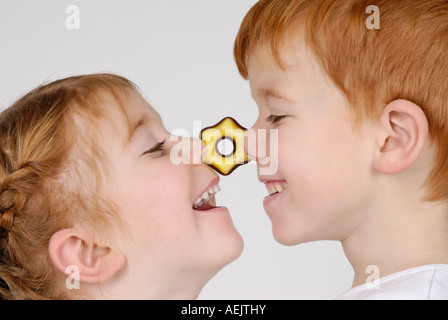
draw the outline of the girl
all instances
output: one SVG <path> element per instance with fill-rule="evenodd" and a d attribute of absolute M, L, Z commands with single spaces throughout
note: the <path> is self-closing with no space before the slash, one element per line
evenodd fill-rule
<path fill-rule="evenodd" d="M 241 255 L 243 245 L 241 237 L 235 229 L 226 207 L 216 207 L 214 196 L 218 190 L 219 177 L 201 159 L 203 148 L 190 148 L 188 154 L 175 154 L 190 159 L 179 166 L 172 163 L 170 149 L 177 143 L 197 144 L 200 140 L 188 139 L 176 142 L 164 128 L 159 115 L 142 97 L 133 83 L 122 77 L 110 74 L 95 74 L 67 78 L 38 87 L 17 101 L 0 115 L 0 297 L 4 299 L 196 299 L 205 284 L 222 268 Z"/>

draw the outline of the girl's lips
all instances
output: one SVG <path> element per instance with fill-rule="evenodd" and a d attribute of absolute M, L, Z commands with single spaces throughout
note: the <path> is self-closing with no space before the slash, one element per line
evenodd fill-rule
<path fill-rule="evenodd" d="M 223 206 L 218 206 L 220 207 L 213 207 L 207 210 L 195 210 L 197 214 L 199 214 L 203 213 L 207 215 L 214 213 L 218 213 L 219 212 L 223 213 L 224 212 L 228 213 L 229 212 L 228 208 Z"/>
<path fill-rule="evenodd" d="M 203 189 L 202 189 L 201 193 L 195 196 L 192 206 L 198 205 L 201 201 L 202 200 L 207 200 L 212 196 L 218 192 L 220 191 L 219 184 L 219 177 L 217 177 L 207 184 L 207 186 Z"/>
<path fill-rule="evenodd" d="M 194 205 L 193 208 L 194 210 L 199 211 L 207 211 L 211 209 L 217 208 L 216 205 L 216 200 L 214 194 L 209 200 L 202 203 L 202 200 L 200 203 L 202 204 L 198 207 Z"/>
<path fill-rule="evenodd" d="M 193 210 L 203 212 L 207 211 L 208 212 L 215 209 L 226 208 L 224 207 L 217 207 L 216 202 L 215 195 L 221 190 L 219 186 L 219 176 L 210 182 L 207 187 L 196 199 L 192 205 Z"/>

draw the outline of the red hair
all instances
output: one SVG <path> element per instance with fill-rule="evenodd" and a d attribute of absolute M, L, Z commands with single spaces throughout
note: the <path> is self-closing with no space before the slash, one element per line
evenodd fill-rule
<path fill-rule="evenodd" d="M 113 223 L 117 222 L 117 211 L 112 201 L 101 196 L 101 188 L 107 181 L 107 160 L 104 154 L 104 148 L 96 142 L 99 137 L 98 120 L 106 118 L 110 109 L 105 108 L 104 99 L 120 106 L 131 132 L 131 121 L 122 103 L 129 92 L 138 92 L 133 83 L 126 79 L 116 75 L 106 74 L 95 74 L 82 76 L 71 77 L 40 86 L 19 99 L 10 107 L 0 114 L 0 299 L 65 299 L 74 297 L 64 288 L 65 281 L 53 267 L 48 252 L 48 247 L 51 236 L 58 231 L 79 224 L 96 231 L 106 233 L 105 229 Z"/>
<path fill-rule="evenodd" d="M 260 46 L 265 46 L 271 51 L 274 61 L 283 68 L 280 53 L 283 43 L 303 40 L 316 56 L 323 69 L 331 79 L 346 96 L 358 120 L 366 117 L 377 119 L 386 105 L 395 99 L 405 99 L 413 102 L 420 106 L 426 114 L 429 124 L 430 136 L 436 147 L 436 151 L 433 169 L 428 179 L 429 191 L 426 200 L 448 200 L 448 4 L 446 0 L 261 0 L 254 5 L 244 18 L 235 41 L 234 54 L 239 71 L 243 78 L 248 79 L 248 60 Z M 365 10 L 371 5 L 377 5 L 380 13 L 380 29 L 370 29 L 365 25 L 369 15 Z"/>

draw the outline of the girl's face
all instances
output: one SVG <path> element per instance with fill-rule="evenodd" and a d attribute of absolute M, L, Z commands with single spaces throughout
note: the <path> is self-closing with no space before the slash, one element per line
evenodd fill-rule
<path fill-rule="evenodd" d="M 110 150 L 114 183 L 110 187 L 110 195 L 119 208 L 122 218 L 129 229 L 123 232 L 125 238 L 130 236 L 131 241 L 124 241 L 123 250 L 131 276 L 128 283 L 133 291 L 139 286 L 143 291 L 154 290 L 160 295 L 182 294 L 182 287 L 193 287 L 199 280 L 203 286 L 214 274 L 241 254 L 243 246 L 242 238 L 235 228 L 227 207 L 216 207 L 214 194 L 218 189 L 219 178 L 215 172 L 201 162 L 204 145 L 198 139 L 187 139 L 176 141 L 164 127 L 158 114 L 138 93 L 132 93 L 127 101 L 128 112 L 134 125 L 131 140 L 123 115 L 118 111 L 112 115 L 114 123 L 123 124 L 110 130 L 119 131 L 119 137 L 111 131 Z M 196 210 L 193 206 L 208 190 L 210 199 L 205 205 Z M 183 155 L 176 152 L 171 155 L 171 150 L 177 143 L 183 143 Z M 178 164 L 179 156 L 183 157 L 183 164 Z M 172 157 L 176 157 L 176 161 L 172 161 Z M 192 146 L 185 148 L 188 144 Z"/>

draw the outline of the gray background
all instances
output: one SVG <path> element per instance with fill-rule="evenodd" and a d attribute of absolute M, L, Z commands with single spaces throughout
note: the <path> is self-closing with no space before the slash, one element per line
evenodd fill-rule
<path fill-rule="evenodd" d="M 239 76 L 232 55 L 233 43 L 241 21 L 255 0 L 108 0 L 73 1 L 57 0 L 0 0 L 0 110 L 6 108 L 17 98 L 43 82 L 73 75 L 98 72 L 113 72 L 129 78 L 139 86 L 148 100 L 162 116 L 166 128 L 171 131 L 181 128 L 193 134 L 193 121 L 202 121 L 202 127 L 213 125 L 225 116 L 233 116 L 244 126 L 250 127 L 257 118 L 257 106 L 251 98 L 248 83 Z M 351 287 L 353 272 L 338 242 L 323 241 L 287 247 L 278 244 L 273 239 L 269 220 L 263 209 L 262 200 L 267 194 L 265 187 L 256 180 L 256 165 L 250 164 L 239 168 L 230 176 L 221 178 L 221 191 L 217 196 L 217 205 L 225 205 L 229 208 L 236 226 L 244 238 L 245 248 L 240 258 L 223 269 L 203 290 L 198 299 L 332 299 Z M 76 4 L 80 10 L 80 30 L 66 29 L 66 7 Z"/>

